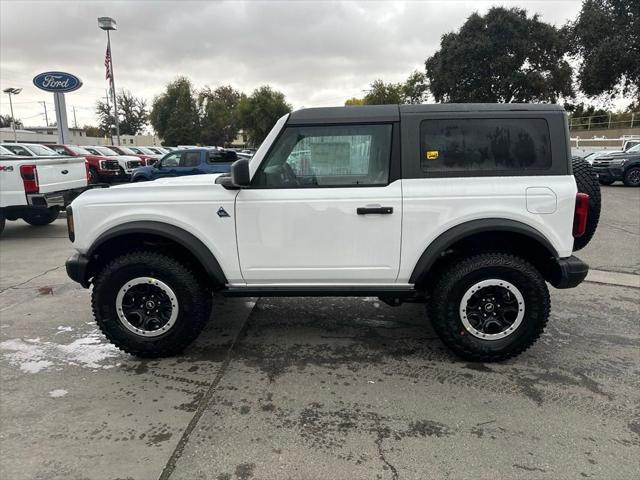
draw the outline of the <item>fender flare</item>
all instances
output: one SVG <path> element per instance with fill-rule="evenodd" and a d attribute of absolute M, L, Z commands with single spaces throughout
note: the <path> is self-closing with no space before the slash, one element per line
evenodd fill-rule
<path fill-rule="evenodd" d="M 489 219 L 481 219 L 469 221 L 455 226 L 439 235 L 426 249 L 420 257 L 410 276 L 409 283 L 417 283 L 423 279 L 440 255 L 457 242 L 475 234 L 493 231 L 512 232 L 524 235 L 534 240 L 545 248 L 553 258 L 558 258 L 558 252 L 549 241 L 536 229 L 524 223 L 514 220 L 498 218 L 491 218 Z"/>
<path fill-rule="evenodd" d="M 133 234 L 151 234 L 166 238 L 179 244 L 188 249 L 203 267 L 208 275 L 221 285 L 225 285 L 227 282 L 225 275 L 218 261 L 208 247 L 200 240 L 192 234 L 181 228 L 173 225 L 160 222 L 150 221 L 134 221 L 115 226 L 99 236 L 87 252 L 87 257 L 91 257 L 95 252 L 99 248 L 106 242 L 112 239 L 126 235 Z"/>

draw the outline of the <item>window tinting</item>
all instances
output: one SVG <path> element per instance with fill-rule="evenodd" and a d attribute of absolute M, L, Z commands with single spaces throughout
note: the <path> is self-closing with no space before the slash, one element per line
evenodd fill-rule
<path fill-rule="evenodd" d="M 254 181 L 254 185 L 278 188 L 387 185 L 389 176 L 392 124 L 379 124 L 377 125 L 356 125 L 288 127 L 282 135 L 257 173 Z"/>
<path fill-rule="evenodd" d="M 426 120 L 421 123 L 421 168 L 423 172 L 450 172 L 532 170 L 547 169 L 551 167 L 551 149 L 548 123 L 543 119 L 456 119 Z"/>
<path fill-rule="evenodd" d="M 180 164 L 181 167 L 197 167 L 200 163 L 200 152 L 187 152 L 182 155 L 182 158 Z"/>

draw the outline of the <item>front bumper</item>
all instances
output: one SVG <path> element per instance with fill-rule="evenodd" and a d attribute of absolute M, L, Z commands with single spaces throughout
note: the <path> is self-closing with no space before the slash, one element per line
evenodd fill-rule
<path fill-rule="evenodd" d="M 85 288 L 89 288 L 88 270 L 89 258 L 82 254 L 76 252 L 68 258 L 65 264 L 67 275 L 74 281 L 81 284 Z"/>
<path fill-rule="evenodd" d="M 555 259 L 555 266 L 554 271 L 550 279 L 550 283 L 556 288 L 561 289 L 573 288 L 579 285 L 586 277 L 589 270 L 589 266 L 579 258 L 574 256 L 563 258 L 559 258 Z"/>
<path fill-rule="evenodd" d="M 594 170 L 597 174 L 599 179 L 606 181 L 622 181 L 624 174 L 624 170 L 622 165 L 610 165 L 604 166 L 598 165 L 594 161 Z"/>

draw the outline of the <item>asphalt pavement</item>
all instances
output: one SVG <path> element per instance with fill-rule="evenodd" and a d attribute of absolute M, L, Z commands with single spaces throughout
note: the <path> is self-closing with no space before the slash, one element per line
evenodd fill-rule
<path fill-rule="evenodd" d="M 573 290 L 552 290 L 552 312 L 547 332 L 528 352 L 501 364 L 466 363 L 452 356 L 434 335 L 421 304 L 390 307 L 374 298 L 217 299 L 211 323 L 182 357 L 142 361 L 117 351 L 97 330 L 90 311 L 89 292 L 67 278 L 62 264 L 71 251 L 63 219 L 40 229 L 21 222 L 8 222 L 0 243 L 0 479 L 175 479 L 460 479 L 636 479 L 640 468 L 640 188 L 603 187 L 604 209 L 600 227 L 593 242 L 580 254 L 594 269 L 587 282 Z"/>

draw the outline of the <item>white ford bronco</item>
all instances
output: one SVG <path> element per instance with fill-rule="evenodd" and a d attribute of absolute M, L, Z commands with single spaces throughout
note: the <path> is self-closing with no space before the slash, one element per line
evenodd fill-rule
<path fill-rule="evenodd" d="M 124 351 L 140 356 L 164 356 L 179 353 L 195 339 L 211 315 L 213 293 L 229 296 L 374 296 L 393 306 L 406 301 L 427 303 L 427 315 L 442 340 L 458 355 L 476 361 L 502 360 L 523 352 L 541 335 L 551 311 L 547 282 L 558 289 L 575 287 L 587 276 L 588 266 L 571 254 L 590 240 L 599 217 L 599 186 L 587 162 L 572 165 L 566 113 L 555 105 L 442 104 L 405 106 L 392 105 L 302 109 L 279 119 L 252 159 L 235 161 L 229 174 L 192 176 L 86 191 L 67 210 L 69 234 L 77 251 L 66 263 L 68 275 L 86 288 L 93 284 L 92 303 L 97 323 L 109 340 Z"/>

